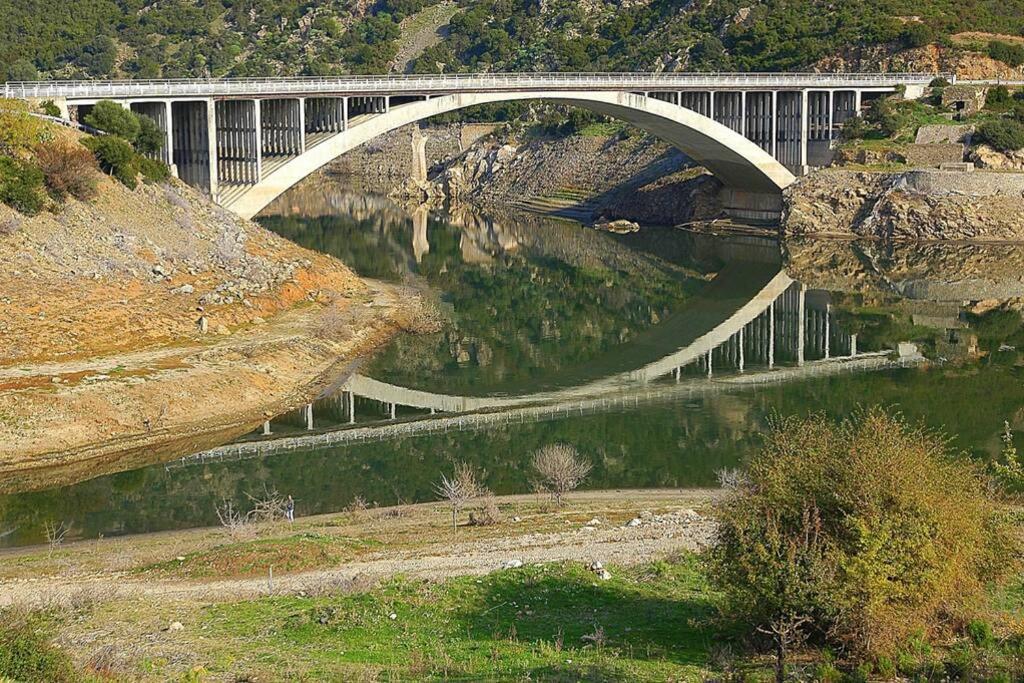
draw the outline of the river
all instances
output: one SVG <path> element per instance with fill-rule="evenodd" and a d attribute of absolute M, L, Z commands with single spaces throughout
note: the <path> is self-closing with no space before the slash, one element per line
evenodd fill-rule
<path fill-rule="evenodd" d="M 749 236 L 718 236 L 654 227 L 621 236 L 532 215 L 406 210 L 381 197 L 315 190 L 290 193 L 260 219 L 265 226 L 307 247 L 337 256 L 364 276 L 409 284 L 423 290 L 445 322 L 440 333 L 399 337 L 357 370 L 358 376 L 410 402 L 393 406 L 368 394 L 351 400 L 341 385 L 312 405 L 315 434 L 360 434 L 347 441 L 255 457 L 176 462 L 100 477 L 56 489 L 0 496 L 0 546 L 41 543 L 47 521 L 70 525 L 69 540 L 217 524 L 215 506 L 225 499 L 244 507 L 250 497 L 271 489 L 295 496 L 299 515 L 338 511 L 358 498 L 378 505 L 434 500 L 433 484 L 453 461 L 468 461 L 486 473 L 485 482 L 498 495 L 530 490 L 529 456 L 545 443 L 569 442 L 594 464 L 587 488 L 715 486 L 717 470 L 738 465 L 753 450 L 772 416 L 819 411 L 838 418 L 879 403 L 948 434 L 953 446 L 980 460 L 997 456 L 1004 419 L 1016 427 L 1024 418 L 1024 387 L 1018 362 L 1024 338 L 1019 316 L 984 311 L 1024 295 L 1017 267 L 1024 259 L 1018 247 L 953 245 L 893 247 L 843 242 L 785 243 Z M 272 436 L 250 435 L 247 444 L 307 434 L 307 412 L 299 411 L 271 420 Z M 457 424 L 450 412 L 432 412 L 431 400 L 490 406 L 486 423 Z M 911 342 L 930 360 L 895 366 L 899 342 Z M 794 326 L 796 293 L 805 299 L 802 346 Z M 846 359 L 855 352 L 864 365 Z"/>

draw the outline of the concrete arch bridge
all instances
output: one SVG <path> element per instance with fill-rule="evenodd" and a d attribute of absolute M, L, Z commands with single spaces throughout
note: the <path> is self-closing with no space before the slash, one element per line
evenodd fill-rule
<path fill-rule="evenodd" d="M 844 120 L 859 114 L 866 99 L 905 88 L 908 97 L 919 96 L 934 74 L 544 73 L 209 80 L 93 81 L 6 83 L 3 96 L 54 101 L 71 117 L 79 118 L 99 100 L 113 100 L 155 119 L 167 137 L 162 159 L 172 165 L 183 180 L 210 193 L 223 206 L 249 219 L 297 182 L 344 153 L 388 131 L 441 114 L 481 104 L 538 99 L 574 105 L 636 125 L 675 146 L 714 173 L 725 184 L 723 203 L 736 218 L 770 220 L 779 214 L 781 190 L 810 167 L 820 163 Z"/>

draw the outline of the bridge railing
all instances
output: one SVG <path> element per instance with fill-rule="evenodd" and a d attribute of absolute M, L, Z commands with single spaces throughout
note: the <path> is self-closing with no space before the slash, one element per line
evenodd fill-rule
<path fill-rule="evenodd" d="M 215 79 L 100 80 L 8 82 L 3 85 L 3 96 L 9 98 L 35 98 L 56 97 L 89 99 L 100 98 L 247 96 L 293 94 L 424 94 L 478 90 L 585 89 L 622 90 L 708 88 L 810 88 L 885 87 L 926 84 L 940 74 L 922 73 L 742 73 L 730 72 L 664 73 L 532 72 L 526 73 L 451 74 L 438 75 L 418 74 L 371 75 L 359 76 Z"/>

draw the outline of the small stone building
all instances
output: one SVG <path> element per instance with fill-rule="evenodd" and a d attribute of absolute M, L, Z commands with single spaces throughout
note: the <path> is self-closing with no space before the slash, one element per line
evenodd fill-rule
<path fill-rule="evenodd" d="M 949 85 L 942 90 L 941 104 L 951 110 L 959 117 L 971 116 L 981 110 L 984 105 L 988 87 L 977 85 Z"/>

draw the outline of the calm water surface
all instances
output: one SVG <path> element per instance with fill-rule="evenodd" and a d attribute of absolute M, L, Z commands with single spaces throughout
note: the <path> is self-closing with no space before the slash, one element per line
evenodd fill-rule
<path fill-rule="evenodd" d="M 337 511 L 358 496 L 380 504 L 433 499 L 432 484 L 454 459 L 468 461 L 486 471 L 487 484 L 498 494 L 527 491 L 529 455 L 544 443 L 570 442 L 594 462 L 590 488 L 713 486 L 717 469 L 735 465 L 757 447 L 759 435 L 772 415 L 822 411 L 837 418 L 866 405 L 884 404 L 949 433 L 955 446 L 980 459 L 997 453 L 1003 421 L 1024 422 L 1024 386 L 1016 348 L 1024 346 L 1019 316 L 971 315 L 968 302 L 1022 296 L 1016 251 L 1009 247 L 933 246 L 900 250 L 843 243 L 782 244 L 750 238 L 702 236 L 671 229 L 651 229 L 628 235 L 611 235 L 580 226 L 515 214 L 487 217 L 471 213 L 407 212 L 377 197 L 316 192 L 288 195 L 262 223 L 301 245 L 340 257 L 362 275 L 421 287 L 447 321 L 438 334 L 399 337 L 358 370 L 362 375 L 408 389 L 469 397 L 516 396 L 571 389 L 652 364 L 697 339 L 732 311 L 739 310 L 782 271 L 806 287 L 808 306 L 824 312 L 807 324 L 828 324 L 832 355 L 850 352 L 850 335 L 856 333 L 858 352 L 895 348 L 899 341 L 913 340 L 934 362 L 921 367 L 820 377 L 745 388 L 474 431 L 455 431 L 170 469 L 156 465 L 55 489 L 0 496 L 0 546 L 39 543 L 46 521 L 67 521 L 76 539 L 216 524 L 215 506 L 225 498 L 244 505 L 248 495 L 272 488 L 295 496 L 300 515 Z M 317 428 L 344 427 L 348 412 L 337 396 L 325 396 L 313 406 Z M 375 425 L 387 417 L 377 401 L 356 401 L 358 424 Z M 275 434 L 303 433 L 304 417 L 295 413 L 274 420 Z M 737 373 L 736 354 L 715 351 L 716 377 Z M 777 366 L 795 365 L 795 351 L 780 343 L 774 351 Z M 762 372 L 767 360 L 747 348 L 746 372 Z M 811 341 L 804 350 L 809 361 L 823 357 L 824 347 Z M 400 408 L 398 417 L 429 419 L 425 411 Z M 696 362 L 684 371 L 691 378 L 706 375 L 706 366 Z M 1004 278 L 991 263 L 1006 265 Z"/>

